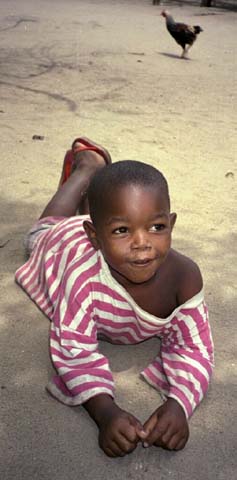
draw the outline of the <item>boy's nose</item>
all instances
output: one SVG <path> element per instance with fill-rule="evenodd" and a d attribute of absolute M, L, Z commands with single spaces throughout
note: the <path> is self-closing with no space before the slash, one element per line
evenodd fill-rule
<path fill-rule="evenodd" d="M 138 231 L 133 235 L 131 246 L 134 249 L 147 249 L 151 247 L 151 245 L 150 241 L 146 232 Z"/>

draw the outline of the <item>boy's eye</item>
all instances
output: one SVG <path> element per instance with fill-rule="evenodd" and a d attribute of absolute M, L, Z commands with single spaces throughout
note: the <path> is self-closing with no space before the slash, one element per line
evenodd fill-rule
<path fill-rule="evenodd" d="M 122 227 L 119 227 L 115 229 L 114 229 L 112 233 L 115 234 L 122 234 L 127 233 L 128 229 L 128 228 L 124 226 L 120 226 Z"/>
<path fill-rule="evenodd" d="M 153 226 L 149 229 L 154 232 L 155 232 L 163 230 L 166 226 L 166 225 L 162 223 L 158 223 L 158 224 L 151 225 Z"/>

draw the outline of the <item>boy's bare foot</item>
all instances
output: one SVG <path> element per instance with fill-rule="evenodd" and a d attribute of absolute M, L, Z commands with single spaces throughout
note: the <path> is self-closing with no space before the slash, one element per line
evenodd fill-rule
<path fill-rule="evenodd" d="M 84 145 L 80 142 L 76 142 L 73 147 L 74 157 L 72 164 L 71 173 L 72 173 L 77 169 L 86 168 L 93 173 L 99 168 L 103 168 L 106 164 L 105 160 L 100 153 L 95 152 L 97 151 L 89 150 L 83 150 Z M 82 150 L 81 151 L 78 149 L 82 148 Z"/>
<path fill-rule="evenodd" d="M 111 157 L 109 153 L 105 148 L 91 140 L 86 137 L 80 137 L 73 142 L 71 150 L 68 151 L 65 156 L 59 186 L 60 187 L 64 184 L 73 172 L 77 169 L 84 168 L 88 169 L 88 174 L 91 175 L 97 170 L 95 169 L 102 168 L 106 164 L 111 163 Z"/>
<path fill-rule="evenodd" d="M 87 189 L 89 185 L 91 179 L 95 172 L 99 169 L 103 168 L 106 164 L 111 163 L 111 158 L 109 152 L 105 149 L 99 145 L 85 137 L 80 137 L 82 138 L 75 141 L 72 146 L 73 158 L 70 175 L 77 172 L 80 174 L 83 172 L 87 177 L 87 185 L 82 195 L 78 210 L 80 214 L 86 214 L 89 212 L 89 208 L 87 196 Z"/>
<path fill-rule="evenodd" d="M 57 191 L 44 210 L 40 218 L 48 216 L 57 216 L 68 217 L 76 215 L 78 212 L 83 215 L 89 214 L 89 207 L 87 195 L 87 191 L 92 177 L 97 170 L 102 168 L 107 164 L 111 163 L 111 158 L 109 152 L 101 146 L 85 137 L 80 137 L 74 141 L 71 149 L 65 155 L 61 177 Z"/>

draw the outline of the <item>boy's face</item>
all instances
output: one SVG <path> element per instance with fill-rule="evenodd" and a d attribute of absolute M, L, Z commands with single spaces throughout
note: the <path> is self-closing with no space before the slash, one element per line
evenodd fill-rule
<path fill-rule="evenodd" d="M 85 222 L 85 227 L 88 235 L 92 243 L 96 249 L 100 249 L 105 259 L 109 266 L 111 273 L 116 280 L 125 287 L 129 284 L 140 284 L 148 281 L 155 277 L 160 266 L 164 261 L 169 251 L 171 243 L 171 234 L 176 218 L 176 214 L 170 214 L 168 199 L 166 195 L 157 188 L 153 187 L 145 187 L 134 185 L 129 185 L 115 190 L 111 195 L 106 206 L 102 205 L 103 211 L 96 228 L 89 222 Z"/>

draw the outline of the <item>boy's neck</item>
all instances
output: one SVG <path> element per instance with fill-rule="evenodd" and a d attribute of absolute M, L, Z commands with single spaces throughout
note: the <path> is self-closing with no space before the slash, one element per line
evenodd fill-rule
<path fill-rule="evenodd" d="M 172 248 L 166 260 L 156 272 L 156 273 L 149 281 L 141 283 L 133 283 L 112 268 L 107 264 L 112 276 L 128 293 L 137 305 L 143 310 L 159 318 L 167 318 L 174 310 L 178 306 L 177 299 L 177 279 L 176 268 L 173 268 L 174 261 Z"/>
<path fill-rule="evenodd" d="M 147 287 L 151 286 L 151 288 L 156 281 L 158 275 L 158 271 L 156 271 L 155 275 L 147 281 L 145 282 L 138 283 L 132 282 L 118 272 L 109 265 L 108 266 L 111 274 L 114 279 L 121 285 L 130 293 L 132 291 L 140 288 L 145 286 Z"/>

